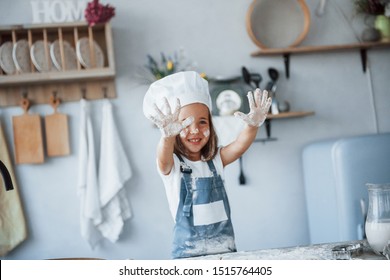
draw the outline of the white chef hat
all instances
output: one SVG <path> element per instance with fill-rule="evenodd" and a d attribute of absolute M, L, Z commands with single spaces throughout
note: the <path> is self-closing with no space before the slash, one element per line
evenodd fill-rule
<path fill-rule="evenodd" d="M 195 71 L 184 71 L 175 73 L 158 80 L 151 84 L 145 95 L 143 103 L 143 109 L 144 115 L 148 118 L 156 115 L 153 103 L 155 103 L 159 109 L 163 107 L 163 97 L 166 97 L 173 111 L 176 106 L 176 101 L 178 97 L 182 106 L 194 103 L 200 103 L 205 104 L 209 109 L 211 113 L 212 109 L 212 104 L 209 92 L 208 82 L 204 79 Z"/>

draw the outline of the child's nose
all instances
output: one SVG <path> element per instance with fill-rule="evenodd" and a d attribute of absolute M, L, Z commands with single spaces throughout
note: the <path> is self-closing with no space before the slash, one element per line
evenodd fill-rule
<path fill-rule="evenodd" d="M 198 127 L 194 124 L 193 123 L 190 127 L 190 134 L 195 134 L 199 133 L 199 131 Z"/>

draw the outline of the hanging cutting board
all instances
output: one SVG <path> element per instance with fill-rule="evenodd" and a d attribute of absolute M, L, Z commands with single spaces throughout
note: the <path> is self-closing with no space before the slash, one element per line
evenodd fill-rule
<path fill-rule="evenodd" d="M 13 126 L 14 140 L 15 156 L 15 160 L 17 164 L 29 163 L 44 163 L 44 155 L 42 133 L 41 120 L 39 114 L 29 114 L 28 111 L 30 103 L 28 99 L 23 98 L 20 106 L 24 109 L 24 114 L 20 116 L 15 116 L 12 118 Z"/>
<path fill-rule="evenodd" d="M 45 125 L 46 139 L 47 155 L 51 157 L 54 156 L 62 156 L 69 155 L 70 151 L 69 139 L 68 128 L 68 120 L 67 115 L 57 112 L 57 109 L 60 103 L 59 99 L 51 95 L 50 104 L 54 110 L 53 114 L 45 116 Z"/>

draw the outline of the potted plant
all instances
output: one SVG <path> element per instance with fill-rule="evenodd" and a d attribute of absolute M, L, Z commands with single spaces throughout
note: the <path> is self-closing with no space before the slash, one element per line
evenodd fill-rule
<path fill-rule="evenodd" d="M 374 17 L 374 27 L 380 35 L 378 39 L 382 39 L 382 41 L 390 41 L 390 0 L 354 0 L 355 9 L 358 14 L 361 14 Z M 375 38 L 375 30 L 369 28 L 364 31 L 362 36 L 364 41 L 376 41 L 372 39 Z"/>

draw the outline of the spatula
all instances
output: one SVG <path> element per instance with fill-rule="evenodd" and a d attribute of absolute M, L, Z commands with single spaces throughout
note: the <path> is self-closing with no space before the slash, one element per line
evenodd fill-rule
<path fill-rule="evenodd" d="M 242 156 L 239 159 L 240 171 L 239 180 L 239 184 L 241 185 L 245 185 L 246 183 L 246 179 L 243 171 Z"/>

